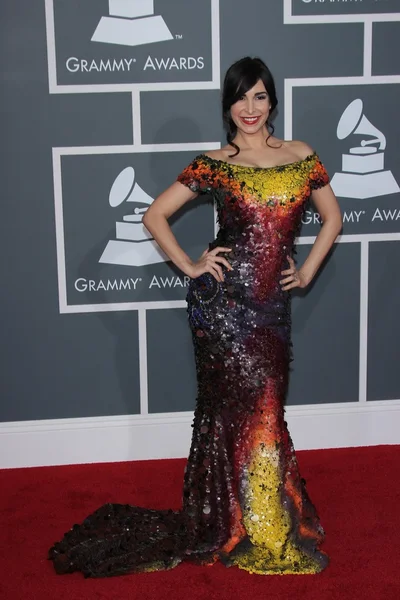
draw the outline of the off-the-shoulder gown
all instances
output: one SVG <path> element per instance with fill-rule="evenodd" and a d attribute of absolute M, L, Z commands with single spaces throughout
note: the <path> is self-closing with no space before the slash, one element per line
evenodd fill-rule
<path fill-rule="evenodd" d="M 178 180 L 194 192 L 211 194 L 218 210 L 219 232 L 209 247 L 224 246 L 233 249 L 226 255 L 234 270 L 224 269 L 224 282 L 219 282 L 208 272 L 190 281 L 187 297 L 188 318 L 193 337 L 198 387 L 190 452 L 185 470 L 181 510 L 159 510 L 132 505 L 106 504 L 74 526 L 48 552 L 58 574 L 80 570 L 86 576 L 98 577 L 173 568 L 184 560 L 210 566 L 217 561 L 258 574 L 302 574 L 319 572 L 328 564 L 328 556 L 319 549 L 325 535 L 316 510 L 307 493 L 305 480 L 301 477 L 284 414 L 284 405 L 292 356 L 291 333 L 290 292 L 284 291 L 279 283 L 282 269 L 288 268 L 287 255 L 293 254 L 293 244 L 311 191 L 327 184 L 330 178 L 317 154 L 313 152 L 303 159 L 285 165 L 263 168 L 235 165 L 200 154 L 178 175 Z"/>

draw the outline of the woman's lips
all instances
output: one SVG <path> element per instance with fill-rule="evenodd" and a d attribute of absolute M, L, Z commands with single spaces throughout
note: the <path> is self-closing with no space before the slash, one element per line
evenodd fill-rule
<path fill-rule="evenodd" d="M 240 117 L 240 118 L 244 124 L 249 125 L 253 125 L 255 124 L 260 120 L 261 116 L 256 116 L 254 117 Z"/>

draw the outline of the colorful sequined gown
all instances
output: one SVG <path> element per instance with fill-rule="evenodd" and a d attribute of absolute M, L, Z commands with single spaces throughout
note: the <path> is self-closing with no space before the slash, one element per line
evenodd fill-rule
<path fill-rule="evenodd" d="M 181 510 L 160 510 L 130 505 L 106 504 L 70 530 L 48 552 L 58 574 L 80 570 L 86 576 L 97 577 L 169 569 L 186 560 L 207 566 L 219 561 L 228 566 L 235 565 L 252 573 L 267 574 L 317 573 L 328 564 L 328 556 L 319 549 L 324 532 L 300 474 L 284 415 L 284 407 L 291 353 L 290 292 L 283 292 L 280 283 L 281 271 L 289 266 L 286 257 L 293 252 L 293 243 L 311 190 L 327 185 L 329 177 L 317 154 L 313 153 L 302 160 L 277 167 L 261 168 L 233 165 L 201 154 L 179 175 L 178 180 L 195 192 L 211 194 L 216 204 L 220 229 L 210 248 L 220 245 L 233 248 L 227 256 L 234 270 L 224 269 L 225 281 L 221 283 L 208 273 L 191 280 L 187 297 L 189 322 L 193 336 L 198 383 L 198 391 L 190 452 L 185 470 Z"/>

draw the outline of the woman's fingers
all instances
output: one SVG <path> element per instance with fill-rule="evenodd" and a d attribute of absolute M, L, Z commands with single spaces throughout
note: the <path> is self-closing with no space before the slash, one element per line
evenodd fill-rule
<path fill-rule="evenodd" d="M 295 274 L 281 280 L 280 283 L 282 286 L 282 290 L 285 291 L 297 287 L 302 287 L 301 283 L 301 279 L 297 271 Z"/>
<path fill-rule="evenodd" d="M 217 281 L 222 282 L 223 280 L 222 272 L 220 273 L 218 269 L 214 264 L 210 264 L 207 270 L 208 272 L 214 276 Z"/>
<path fill-rule="evenodd" d="M 216 256 L 214 259 L 215 262 L 218 262 L 224 265 L 230 270 L 232 270 L 233 269 L 231 265 L 228 261 L 228 260 L 223 257 Z"/>
<path fill-rule="evenodd" d="M 290 283 L 296 281 L 296 278 L 294 276 L 290 276 L 290 277 L 285 278 L 280 281 L 280 284 L 285 285 L 283 284 Z"/>
<path fill-rule="evenodd" d="M 221 268 L 218 264 L 214 263 L 214 269 L 217 271 L 220 278 L 221 283 L 224 279 L 223 273 Z"/>
<path fill-rule="evenodd" d="M 229 252 L 232 250 L 231 248 L 221 247 L 218 246 L 209 252 L 209 254 L 214 255 L 214 256 L 220 252 Z"/>
<path fill-rule="evenodd" d="M 230 248 L 218 246 L 212 250 L 207 249 L 202 253 L 200 258 L 198 262 L 200 268 L 202 263 L 203 272 L 208 272 L 214 276 L 217 281 L 222 282 L 224 281 L 224 275 L 222 269 L 220 265 L 224 265 L 227 269 L 232 270 L 232 266 L 226 258 L 222 256 L 218 256 L 218 252 L 229 252 L 233 249 Z"/>

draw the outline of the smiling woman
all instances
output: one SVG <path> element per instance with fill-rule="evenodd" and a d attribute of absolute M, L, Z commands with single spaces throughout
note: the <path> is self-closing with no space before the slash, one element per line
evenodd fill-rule
<path fill-rule="evenodd" d="M 228 144 L 219 151 L 197 155 L 170 186 L 149 206 L 142 221 L 165 253 L 189 279 L 187 299 L 189 321 L 195 351 L 198 387 L 191 446 L 184 479 L 181 511 L 163 510 L 120 504 L 106 504 L 70 530 L 49 552 L 57 573 L 77 571 L 96 577 L 173 568 L 184 560 L 210 566 L 217 561 L 257 574 L 315 574 L 326 567 L 329 557 L 319 549 L 325 534 L 300 472 L 284 414 L 291 354 L 291 289 L 309 285 L 341 228 L 341 214 L 329 183 L 329 177 L 316 152 L 304 143 L 280 140 L 269 133 L 271 112 L 277 105 L 274 82 L 266 65 L 259 59 L 246 58 L 233 65 L 226 74 L 223 95 L 223 112 Z M 211 194 L 218 212 L 219 232 L 198 260 L 191 260 L 177 243 L 167 220 L 185 203 L 203 193 Z M 311 195 L 324 222 L 309 256 L 299 270 L 292 257 L 295 237 L 307 202 Z"/>

